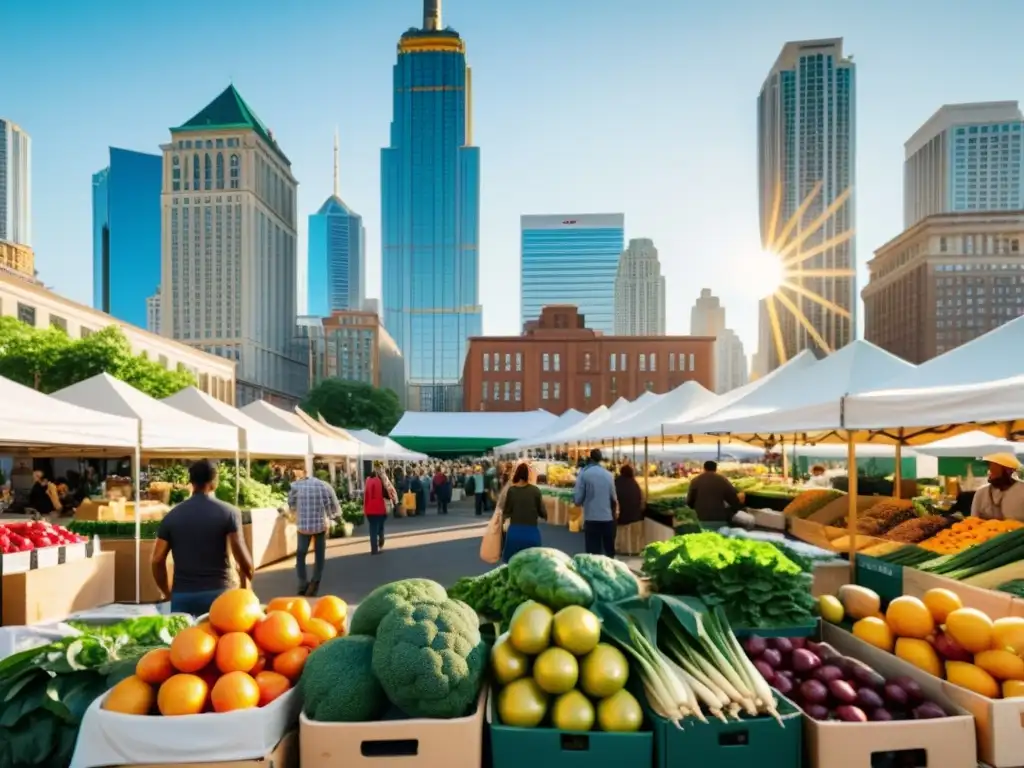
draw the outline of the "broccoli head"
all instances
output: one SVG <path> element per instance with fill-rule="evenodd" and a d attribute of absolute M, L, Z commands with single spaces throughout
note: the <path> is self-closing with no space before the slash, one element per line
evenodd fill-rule
<path fill-rule="evenodd" d="M 414 603 L 443 603 L 449 598 L 443 586 L 432 580 L 420 578 L 411 578 L 385 584 L 372 591 L 357 607 L 350 620 L 349 633 L 359 635 L 375 635 L 382 619 L 396 606 Z"/>
<path fill-rule="evenodd" d="M 304 712 L 309 719 L 321 722 L 362 722 L 378 720 L 388 707 L 387 697 L 372 671 L 374 638 L 365 636 L 349 636 L 330 640 L 310 654 L 304 666 L 299 684 L 304 700 Z"/>
<path fill-rule="evenodd" d="M 459 601 L 450 600 L 440 603 L 402 604 L 393 609 L 379 624 L 372 662 L 373 671 L 391 702 L 411 717 L 450 718 L 465 716 L 473 707 L 479 694 L 487 657 L 487 646 L 482 640 L 477 618 L 472 609 Z"/>

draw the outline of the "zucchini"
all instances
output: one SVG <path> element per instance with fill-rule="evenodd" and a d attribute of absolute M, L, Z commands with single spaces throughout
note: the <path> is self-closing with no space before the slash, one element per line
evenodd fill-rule
<path fill-rule="evenodd" d="M 1011 553 L 1016 554 L 1018 559 L 1024 555 L 1024 529 L 1019 529 L 994 537 L 987 541 L 969 548 L 962 552 L 952 556 L 950 560 L 931 572 L 941 575 L 946 575 L 956 572 L 960 572 L 997 561 L 1004 565 L 1004 556 Z M 991 565 L 983 570 L 991 570 Z"/>

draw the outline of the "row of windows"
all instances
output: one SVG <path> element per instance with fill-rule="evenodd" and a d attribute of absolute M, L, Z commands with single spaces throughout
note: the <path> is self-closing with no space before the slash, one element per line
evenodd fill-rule
<path fill-rule="evenodd" d="M 696 357 L 694 353 L 667 353 L 669 371 L 675 372 L 678 367 L 679 372 L 695 371 Z M 657 353 L 640 353 L 637 358 L 638 370 L 642 372 L 657 372 Z M 491 354 L 484 353 L 482 357 L 482 370 L 486 372 L 502 370 L 502 353 L 495 352 Z M 561 371 L 561 353 L 542 353 L 541 368 L 546 372 L 552 371 L 557 372 Z M 613 353 L 609 354 L 609 368 L 610 372 L 627 371 L 628 353 Z M 513 353 L 504 353 L 504 371 L 511 372 L 513 363 Z M 590 371 L 592 366 L 591 352 L 583 355 L 583 371 Z M 515 372 L 522 372 L 522 353 L 516 352 L 514 356 Z"/>
<path fill-rule="evenodd" d="M 192 149 L 211 148 L 236 147 L 240 146 L 240 140 L 234 136 L 230 138 L 222 138 L 201 140 L 179 140 L 176 146 L 180 149 Z"/>

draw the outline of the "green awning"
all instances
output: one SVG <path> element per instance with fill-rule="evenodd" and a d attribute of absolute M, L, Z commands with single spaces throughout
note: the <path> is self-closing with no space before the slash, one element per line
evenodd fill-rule
<path fill-rule="evenodd" d="M 513 437 L 456 437 L 396 436 L 392 435 L 392 439 L 405 448 L 434 456 L 448 456 L 481 455 L 499 446 L 517 439 Z"/>

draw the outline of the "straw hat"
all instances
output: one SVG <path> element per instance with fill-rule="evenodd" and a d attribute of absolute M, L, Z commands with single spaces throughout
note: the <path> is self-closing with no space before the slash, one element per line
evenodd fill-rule
<path fill-rule="evenodd" d="M 983 457 L 984 462 L 998 465 L 1014 471 L 1021 469 L 1021 463 L 1014 454 L 1007 452 L 1002 452 L 988 455 Z"/>

